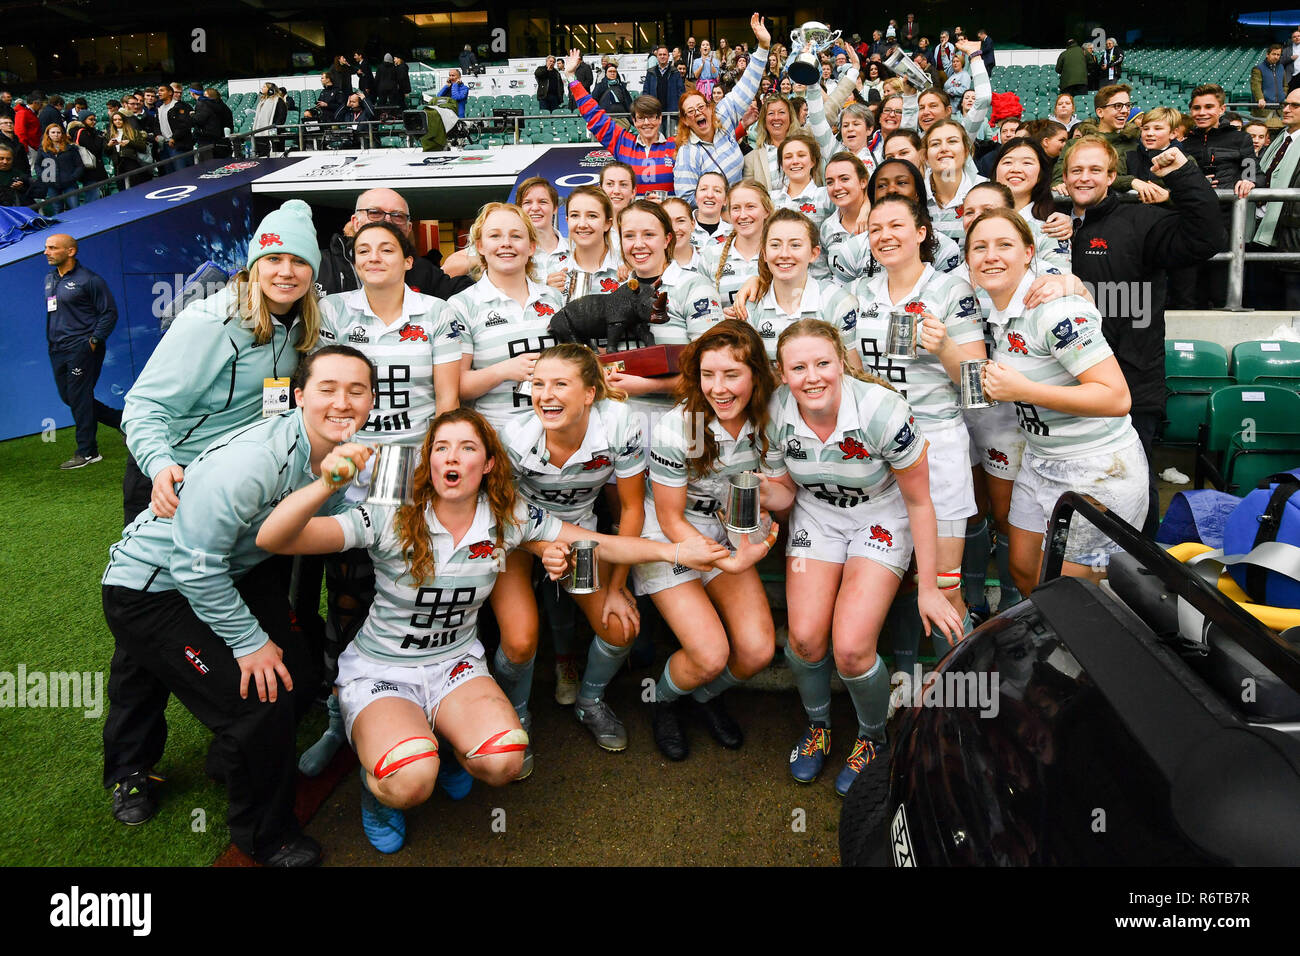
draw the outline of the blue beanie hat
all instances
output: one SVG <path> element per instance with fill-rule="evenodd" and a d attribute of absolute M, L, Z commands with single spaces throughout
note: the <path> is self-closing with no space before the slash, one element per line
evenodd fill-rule
<path fill-rule="evenodd" d="M 246 266 L 250 268 L 255 261 L 263 256 L 274 253 L 287 253 L 301 258 L 311 265 L 314 279 L 319 270 L 321 256 L 313 223 L 311 208 L 301 199 L 289 199 L 279 208 L 266 216 L 255 231 L 249 248 Z"/>

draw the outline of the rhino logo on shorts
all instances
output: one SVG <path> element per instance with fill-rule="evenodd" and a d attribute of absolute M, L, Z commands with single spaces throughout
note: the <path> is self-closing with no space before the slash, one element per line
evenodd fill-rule
<path fill-rule="evenodd" d="M 811 547 L 810 536 L 806 530 L 800 529 L 791 536 L 789 542 L 790 547 L 806 548 Z"/>

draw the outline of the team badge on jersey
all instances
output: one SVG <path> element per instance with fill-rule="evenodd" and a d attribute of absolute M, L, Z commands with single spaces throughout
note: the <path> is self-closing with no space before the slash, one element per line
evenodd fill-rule
<path fill-rule="evenodd" d="M 458 320 L 453 319 L 449 321 L 448 339 L 458 339 L 463 331 L 465 330 L 465 326 Z"/>
<path fill-rule="evenodd" d="M 469 545 L 469 559 L 492 558 L 494 549 L 492 542 L 487 540 Z"/>
<path fill-rule="evenodd" d="M 855 308 L 844 315 L 842 323 L 842 328 L 846 331 L 856 328 L 857 322 L 857 311 Z"/>
<path fill-rule="evenodd" d="M 1007 337 L 1009 352 L 1018 353 L 1028 355 L 1028 351 L 1026 343 L 1022 335 L 1014 332 L 1010 332 Z"/>
<path fill-rule="evenodd" d="M 915 433 L 912 427 L 914 424 L 914 417 L 909 417 L 908 422 L 901 427 L 894 437 L 894 442 L 900 450 L 905 449 L 915 440 Z"/>
<path fill-rule="evenodd" d="M 711 301 L 708 297 L 695 300 L 692 304 L 693 314 L 690 318 L 698 318 L 702 317 L 708 312 Z M 719 304 L 715 301 L 711 303 L 716 307 Z"/>
<path fill-rule="evenodd" d="M 399 342 L 428 341 L 428 337 L 421 326 L 411 325 L 408 321 L 399 331 Z"/>
<path fill-rule="evenodd" d="M 537 301 L 532 304 L 532 306 L 535 312 L 540 316 L 550 316 L 555 314 L 555 308 L 541 301 Z"/>
<path fill-rule="evenodd" d="M 614 462 L 607 456 L 602 454 L 594 457 L 589 461 L 583 464 L 583 471 L 591 471 L 611 466 Z"/>
<path fill-rule="evenodd" d="M 542 509 L 530 504 L 528 507 L 528 518 L 536 527 L 540 527 L 544 520 L 546 515 Z"/>
<path fill-rule="evenodd" d="M 926 307 L 923 301 L 917 300 L 906 304 L 903 310 L 909 313 L 919 315 L 926 311 Z"/>
<path fill-rule="evenodd" d="M 869 459 L 869 453 L 863 444 L 855 438 L 846 438 L 837 444 L 843 454 L 845 461 L 850 459 L 861 460 Z"/>
<path fill-rule="evenodd" d="M 787 440 L 786 451 L 786 457 L 795 460 L 807 460 L 807 452 L 801 449 L 801 444 L 798 439 L 793 437 Z"/>
<path fill-rule="evenodd" d="M 760 336 L 764 338 L 773 338 L 775 335 L 774 327 L 770 321 L 764 321 L 759 329 Z"/>
<path fill-rule="evenodd" d="M 805 202 L 800 204 L 799 211 L 804 214 L 810 215 L 816 211 L 815 203 Z"/>
<path fill-rule="evenodd" d="M 959 301 L 959 314 L 964 315 L 974 314 L 977 307 L 975 296 L 964 296 Z"/>
<path fill-rule="evenodd" d="M 1057 341 L 1054 347 L 1057 351 L 1063 349 L 1075 342 L 1080 336 L 1078 331 L 1074 328 L 1072 322 L 1066 318 L 1053 327 L 1052 332 Z"/>
<path fill-rule="evenodd" d="M 619 284 L 617 280 L 609 277 L 601 279 L 600 284 L 601 291 L 605 293 L 611 293 L 617 290 Z"/>

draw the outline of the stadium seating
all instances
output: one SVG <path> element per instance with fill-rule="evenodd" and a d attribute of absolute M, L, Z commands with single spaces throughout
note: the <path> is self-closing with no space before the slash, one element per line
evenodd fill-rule
<path fill-rule="evenodd" d="M 1256 383 L 1265 376 L 1271 381 L 1292 381 L 1300 384 L 1300 343 L 1285 341 L 1253 341 L 1239 343 L 1233 347 L 1231 371 L 1236 380 L 1242 384 Z"/>
<path fill-rule="evenodd" d="M 1202 488 L 1207 478 L 1216 488 L 1234 493 L 1253 487 L 1250 478 L 1262 470 L 1264 475 L 1295 465 L 1300 455 L 1300 394 L 1274 385 L 1230 385 L 1218 389 L 1209 397 L 1207 414 L 1199 433 L 1194 470 L 1194 488 Z M 1282 468 L 1274 467 L 1277 460 L 1283 460 Z"/>
<path fill-rule="evenodd" d="M 1228 373 L 1229 365 L 1226 350 L 1216 343 L 1200 340 L 1179 340 L 1165 343 L 1165 361 L 1167 393 L 1165 419 L 1162 425 L 1160 442 L 1167 445 L 1192 445 L 1196 443 L 1200 424 L 1205 421 L 1209 397 L 1218 388 L 1236 383 Z"/>

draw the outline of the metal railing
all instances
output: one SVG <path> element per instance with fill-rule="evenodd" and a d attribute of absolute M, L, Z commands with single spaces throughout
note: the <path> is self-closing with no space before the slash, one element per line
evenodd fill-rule
<path fill-rule="evenodd" d="M 1242 305 L 1245 262 L 1300 263 L 1300 252 L 1258 252 L 1246 250 L 1248 222 L 1253 218 L 1249 212 L 1260 202 L 1300 202 L 1300 188 L 1279 189 L 1255 187 L 1246 198 L 1238 198 L 1232 190 L 1215 190 L 1220 203 L 1232 203 L 1228 250 L 1211 257 L 1212 262 L 1229 262 L 1228 282 L 1224 310 L 1234 312 L 1253 311 Z"/>

